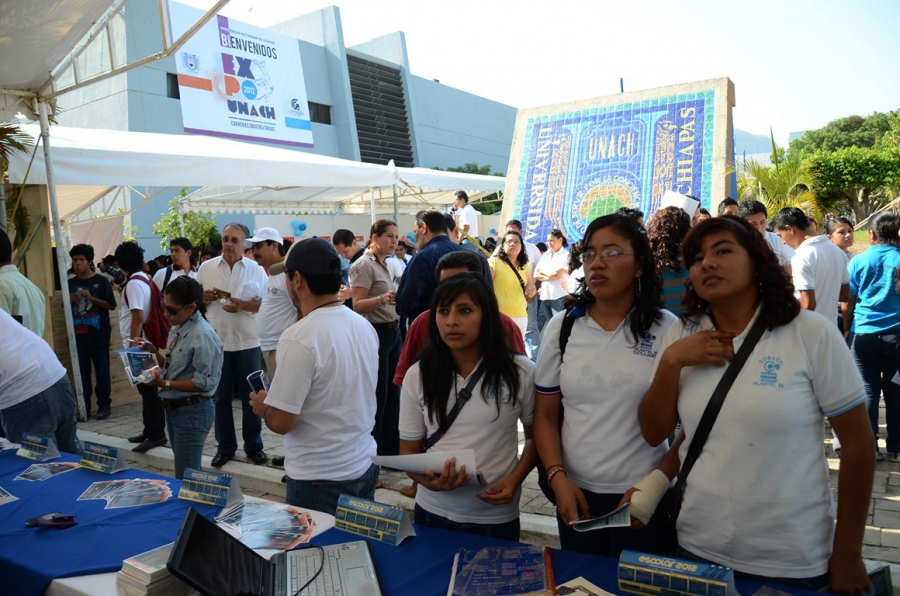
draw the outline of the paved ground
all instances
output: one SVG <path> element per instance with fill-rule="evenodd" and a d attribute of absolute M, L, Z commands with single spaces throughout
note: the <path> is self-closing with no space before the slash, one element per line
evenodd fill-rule
<path fill-rule="evenodd" d="M 898 464 L 885 461 L 877 464 L 871 505 L 864 543 L 864 556 L 868 559 L 900 564 L 900 474 Z M 79 424 L 79 436 L 84 440 L 95 441 L 121 448 L 133 466 L 166 474 L 173 474 L 172 453 L 168 446 L 154 449 L 145 454 L 132 453 L 126 439 L 142 431 L 140 403 L 114 407 L 112 417 L 102 421 L 91 420 Z M 532 543 L 558 547 L 555 510 L 538 489 L 536 472 L 532 472 L 524 484 L 521 502 L 523 541 Z M 244 493 L 280 501 L 284 500 L 283 470 L 270 465 L 255 466 L 239 451 L 236 459 L 225 465 L 221 470 L 236 476 Z M 401 495 L 397 490 L 412 483 L 402 472 L 383 471 L 381 477 L 385 487 L 376 492 L 376 501 L 402 506 L 411 512 L 414 501 Z M 263 435 L 265 450 L 270 457 L 283 454 L 282 437 L 264 428 Z M 836 497 L 837 475 L 841 461 L 834 456 L 828 437 L 824 446 L 831 471 L 831 484 Z M 211 469 L 210 462 L 217 450 L 212 430 L 207 440 L 203 464 L 205 469 Z M 235 408 L 235 425 L 240 436 L 241 415 L 238 401 L 234 402 Z M 893 566 L 895 577 L 900 578 L 900 566 Z M 884 452 L 884 440 L 879 444 Z"/>

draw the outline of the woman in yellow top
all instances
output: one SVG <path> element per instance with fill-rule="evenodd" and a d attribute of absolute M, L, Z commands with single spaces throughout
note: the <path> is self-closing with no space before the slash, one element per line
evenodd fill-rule
<path fill-rule="evenodd" d="M 496 255 L 489 259 L 489 265 L 493 276 L 494 290 L 499 306 L 500 311 L 513 319 L 524 335 L 527 327 L 527 300 L 531 300 L 536 295 L 536 290 L 522 237 L 518 232 L 509 230 L 504 235 Z"/>

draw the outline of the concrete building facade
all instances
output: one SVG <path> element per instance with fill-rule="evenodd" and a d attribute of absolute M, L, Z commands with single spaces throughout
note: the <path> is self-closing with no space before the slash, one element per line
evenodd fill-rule
<path fill-rule="evenodd" d="M 471 163 L 491 166 L 493 172 L 505 172 L 508 165 L 517 109 L 411 74 L 404 34 L 398 31 L 352 47 L 345 46 L 339 9 L 333 6 L 272 26 L 272 31 L 298 39 L 311 117 L 314 147 L 296 149 L 345 159 L 384 164 L 393 159 L 397 165 L 446 168 Z M 175 134 L 184 134 L 174 58 L 168 58 L 61 96 L 59 123 L 66 126 Z M 156 1 L 130 1 L 114 37 L 113 50 L 133 61 L 161 50 Z M 158 239 L 151 230 L 179 189 L 170 189 L 147 200 L 131 192 L 129 205 L 119 205 L 126 211 L 133 209 L 131 224 L 137 228 L 136 238 L 150 254 L 157 254 Z M 105 46 L 88 55 L 82 68 L 90 71 L 107 58 Z M 237 220 L 253 227 L 252 215 L 222 215 L 219 222 Z M 81 219 L 102 215 L 88 211 L 81 215 Z"/>

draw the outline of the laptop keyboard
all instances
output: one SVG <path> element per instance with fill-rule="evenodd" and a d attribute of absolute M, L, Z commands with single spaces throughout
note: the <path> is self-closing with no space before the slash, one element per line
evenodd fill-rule
<path fill-rule="evenodd" d="M 289 594 L 293 595 L 305 585 L 317 573 L 321 564 L 323 568 L 314 582 L 304 588 L 300 594 L 304 596 L 340 596 L 344 594 L 341 583 L 337 558 L 334 551 L 329 550 L 324 553 L 324 564 L 320 552 L 308 551 L 311 556 L 295 557 L 289 557 Z"/>

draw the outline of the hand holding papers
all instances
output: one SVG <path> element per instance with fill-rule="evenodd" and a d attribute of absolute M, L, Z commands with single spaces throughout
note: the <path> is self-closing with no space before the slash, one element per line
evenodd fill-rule
<path fill-rule="evenodd" d="M 468 449 L 458 451 L 436 452 L 410 455 L 390 456 L 372 456 L 374 464 L 425 475 L 427 470 L 431 470 L 435 475 L 440 475 L 448 460 L 455 457 L 455 471 L 458 475 L 465 466 L 465 474 L 471 476 L 468 483 L 482 486 L 486 485 L 486 481 L 476 468 L 474 450 Z"/>

